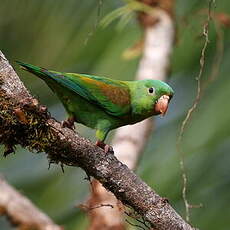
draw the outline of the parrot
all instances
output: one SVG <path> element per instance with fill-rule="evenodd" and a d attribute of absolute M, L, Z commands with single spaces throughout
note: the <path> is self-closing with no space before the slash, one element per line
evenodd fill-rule
<path fill-rule="evenodd" d="M 74 121 L 96 130 L 96 145 L 102 148 L 106 152 L 110 151 L 110 146 L 104 143 L 109 131 L 126 125 L 130 125 L 141 121 L 151 116 L 158 115 L 165 115 L 167 111 L 169 103 L 174 94 L 173 89 L 165 82 L 158 80 L 149 79 L 128 81 L 118 80 L 86 74 L 71 73 L 57 72 L 29 64 L 17 61 L 21 68 L 32 73 L 44 81 L 58 97 L 62 103 L 68 115 L 68 118 L 62 122 L 63 127 L 74 128 Z"/>

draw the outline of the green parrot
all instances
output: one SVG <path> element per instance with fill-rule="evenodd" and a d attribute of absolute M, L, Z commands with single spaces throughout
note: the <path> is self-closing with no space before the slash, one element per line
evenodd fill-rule
<path fill-rule="evenodd" d="M 147 80 L 127 81 L 115 80 L 104 77 L 100 77 L 91 75 L 72 73 L 65 73 L 48 70 L 43 68 L 20 62 L 16 62 L 24 69 L 34 74 L 46 82 L 47 84 L 59 98 L 63 104 L 69 116 L 67 120 L 63 122 L 63 127 L 74 127 L 74 122 L 78 122 L 96 130 L 97 145 L 102 148 L 107 152 L 109 151 L 109 146 L 103 143 L 110 130 L 126 125 L 133 124 L 143 120 L 151 116 L 160 114 L 164 115 L 168 109 L 168 105 L 174 93 L 171 87 L 167 84 L 159 80 Z"/>

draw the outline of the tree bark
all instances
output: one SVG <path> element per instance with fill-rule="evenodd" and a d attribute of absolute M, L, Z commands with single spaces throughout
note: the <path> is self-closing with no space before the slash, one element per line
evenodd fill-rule
<path fill-rule="evenodd" d="M 51 117 L 47 111 L 45 106 L 40 105 L 28 92 L 19 78 L 2 53 L 0 52 L 0 131 L 0 143 L 5 145 L 5 155 L 9 154 L 14 151 L 15 145 L 19 144 L 21 146 L 37 152 L 45 152 L 51 162 L 65 164 L 71 166 L 79 166 L 89 175 L 100 181 L 106 189 L 110 190 L 123 204 L 131 207 L 148 222 L 159 230 L 164 229 L 170 230 L 183 229 L 189 230 L 193 228 L 182 219 L 164 198 L 161 197 L 121 162 L 111 153 L 106 154 L 103 150 L 96 146 L 88 140 L 81 137 L 71 129 L 66 128 L 62 128 L 61 124 Z"/>

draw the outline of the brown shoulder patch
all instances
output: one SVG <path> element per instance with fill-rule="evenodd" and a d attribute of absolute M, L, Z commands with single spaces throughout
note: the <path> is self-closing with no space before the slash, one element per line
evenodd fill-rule
<path fill-rule="evenodd" d="M 109 98 L 112 102 L 112 103 L 123 106 L 131 104 L 130 103 L 130 95 L 128 90 L 117 86 L 109 85 L 105 84 L 105 85 L 102 89 L 103 94 Z"/>
<path fill-rule="evenodd" d="M 122 87 L 111 85 L 104 83 L 104 82 L 89 78 L 84 78 L 84 81 L 90 84 L 92 84 L 96 86 L 100 89 L 102 94 L 106 96 L 112 103 L 122 106 L 129 105 L 130 103 L 130 95 L 128 89 L 126 89 L 123 87 Z"/>

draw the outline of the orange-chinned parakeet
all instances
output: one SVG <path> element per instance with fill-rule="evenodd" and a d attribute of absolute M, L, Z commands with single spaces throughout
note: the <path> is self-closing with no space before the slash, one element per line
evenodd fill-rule
<path fill-rule="evenodd" d="M 69 116 L 69 117 L 63 124 L 73 126 L 74 121 L 81 123 L 96 130 L 97 145 L 105 149 L 104 141 L 109 131 L 116 128 L 141 121 L 151 116 L 160 114 L 164 115 L 167 110 L 169 102 L 173 95 L 173 91 L 171 87 L 165 83 L 159 80 L 150 80 L 128 81 L 113 80 L 105 77 L 100 77 L 91 75 L 71 73 L 65 73 L 47 70 L 33 65 L 18 62 L 24 69 L 34 74 L 46 82 L 49 87 L 55 92 L 63 104 Z"/>

